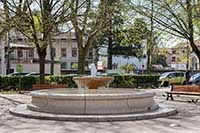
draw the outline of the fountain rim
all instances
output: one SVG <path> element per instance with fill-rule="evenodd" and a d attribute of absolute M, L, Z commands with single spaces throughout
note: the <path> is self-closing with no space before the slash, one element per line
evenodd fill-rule
<path fill-rule="evenodd" d="M 150 97 L 155 96 L 155 92 L 148 92 L 137 90 L 138 91 L 130 90 L 129 93 L 126 89 L 127 92 L 123 93 L 114 93 L 114 91 L 111 95 L 111 93 L 105 94 L 107 93 L 92 93 L 95 91 L 91 91 L 91 93 L 90 94 L 86 93 L 84 93 L 84 90 L 76 89 L 81 92 L 77 94 L 78 93 L 55 93 L 57 92 L 55 91 L 60 92 L 58 91 L 63 89 L 57 89 L 51 90 L 53 89 L 48 89 L 46 90 L 41 90 L 33 91 L 29 94 L 33 97 L 51 98 L 54 99 L 86 99 L 84 98 L 91 99 L 113 99 L 118 98 L 116 99 L 123 98 L 133 98 Z M 106 91 L 103 89 L 102 89 L 102 90 Z"/>
<path fill-rule="evenodd" d="M 84 80 L 85 79 L 96 79 L 94 80 L 99 79 L 109 79 L 114 80 L 114 77 L 102 76 L 80 76 L 78 77 L 73 77 L 73 80 L 80 79 Z"/>

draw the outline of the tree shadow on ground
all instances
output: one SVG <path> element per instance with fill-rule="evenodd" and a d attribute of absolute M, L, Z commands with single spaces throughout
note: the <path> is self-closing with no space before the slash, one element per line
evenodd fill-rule
<path fill-rule="evenodd" d="M 0 97 L 0 98 L 5 99 L 9 101 L 13 104 L 16 105 L 21 104 L 25 104 L 25 103 L 12 99 L 7 97 L 1 96 Z"/>

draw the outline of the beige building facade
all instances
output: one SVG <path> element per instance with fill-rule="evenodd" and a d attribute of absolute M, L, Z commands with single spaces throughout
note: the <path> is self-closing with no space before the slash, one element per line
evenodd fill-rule
<path fill-rule="evenodd" d="M 187 70 L 187 66 L 189 70 L 200 70 L 199 64 L 200 64 L 198 59 L 195 53 L 193 52 L 192 51 L 191 47 L 189 43 L 190 42 L 183 42 L 178 44 L 172 48 L 170 48 L 168 49 L 167 60 L 167 64 L 169 64 L 171 68 L 175 69 L 176 70 Z M 196 40 L 195 42 L 196 46 L 200 49 L 200 40 Z"/>
<path fill-rule="evenodd" d="M 11 50 L 10 55 L 10 62 L 12 71 L 15 72 L 17 71 L 17 66 L 20 64 L 23 68 L 23 72 L 39 72 L 39 60 L 37 52 L 33 45 L 22 35 L 19 33 L 12 33 L 10 36 L 10 46 Z M 77 67 L 78 58 L 78 54 L 77 43 L 75 38 L 74 33 L 70 32 L 69 33 L 63 34 L 60 35 L 53 38 L 54 56 L 55 63 L 54 68 L 54 72 L 56 75 L 60 75 L 61 71 L 68 70 L 75 70 Z M 50 54 L 50 48 L 48 48 L 47 51 L 45 70 L 46 73 L 50 73 L 50 65 L 51 61 Z M 5 59 L 3 61 L 3 54 L 7 53 L 1 52 L 1 74 L 6 74 L 2 71 L 5 71 L 6 61 L 6 56 L 5 54 Z M 1 51 L 3 50 L 3 51 L 7 49 L 7 44 L 4 43 L 6 42 L 0 41 L 2 42 L 0 45 Z"/>

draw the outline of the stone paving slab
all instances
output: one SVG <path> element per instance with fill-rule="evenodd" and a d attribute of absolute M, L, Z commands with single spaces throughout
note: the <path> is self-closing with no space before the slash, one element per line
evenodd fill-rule
<path fill-rule="evenodd" d="M 0 133 L 59 133 L 200 133 L 200 101 L 196 104 L 186 102 L 192 98 L 188 97 L 175 97 L 175 101 L 166 101 L 163 95 L 167 88 L 163 89 L 155 89 L 149 91 L 154 91 L 158 94 L 155 98 L 157 102 L 161 103 L 168 107 L 176 107 L 179 112 L 177 115 L 172 116 L 163 118 L 159 118 L 150 120 L 132 121 L 108 122 L 70 122 L 42 120 L 29 119 L 18 117 L 13 116 L 9 114 L 8 109 L 9 109 L 18 105 L 26 103 L 30 103 L 31 97 L 27 95 L 15 94 L 0 94 Z"/>

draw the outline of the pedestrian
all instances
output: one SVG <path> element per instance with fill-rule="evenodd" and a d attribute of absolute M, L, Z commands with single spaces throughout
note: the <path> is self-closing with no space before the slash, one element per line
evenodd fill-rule
<path fill-rule="evenodd" d="M 191 76 L 190 75 L 190 71 L 186 71 L 185 76 L 186 81 L 186 85 L 190 84 L 189 83 L 190 78 Z"/>

